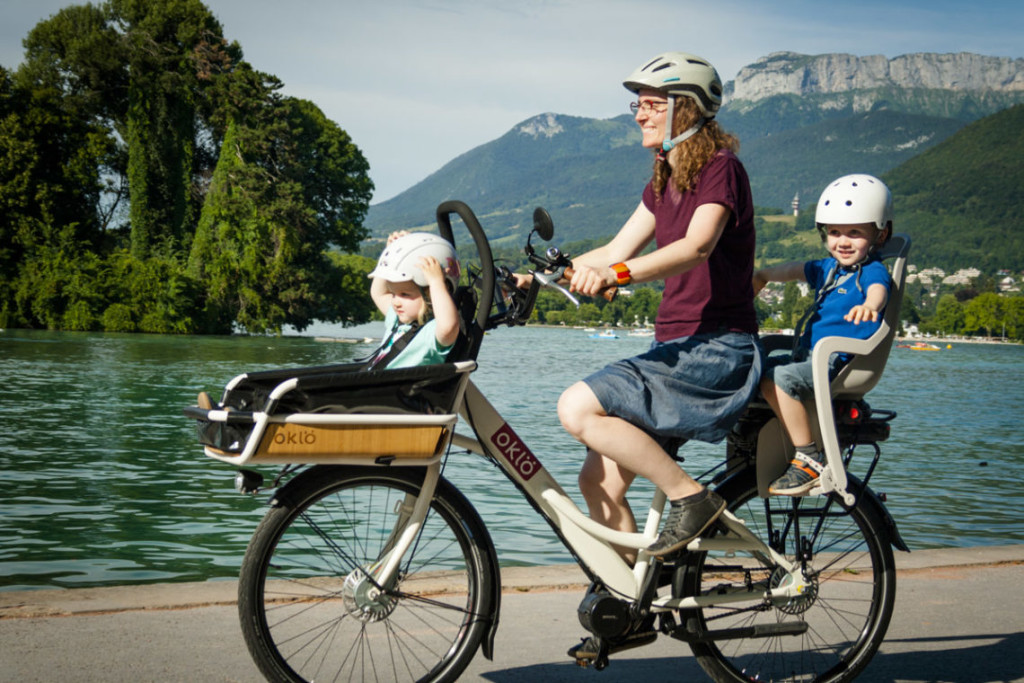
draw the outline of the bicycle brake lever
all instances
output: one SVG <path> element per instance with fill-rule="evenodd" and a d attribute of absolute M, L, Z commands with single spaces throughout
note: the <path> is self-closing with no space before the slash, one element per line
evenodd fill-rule
<path fill-rule="evenodd" d="M 559 291 L 577 307 L 581 306 L 578 299 L 574 296 L 564 287 L 558 284 L 558 280 L 561 278 L 565 268 L 562 267 L 549 274 L 542 273 L 538 271 L 532 271 L 531 274 L 544 286 L 550 287 Z"/>

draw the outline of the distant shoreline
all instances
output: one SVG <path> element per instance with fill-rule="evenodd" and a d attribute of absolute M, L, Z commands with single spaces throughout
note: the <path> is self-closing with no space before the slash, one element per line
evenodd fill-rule
<path fill-rule="evenodd" d="M 896 337 L 893 343 L 909 343 L 924 342 L 936 344 L 983 344 L 1020 346 L 1022 342 L 1000 338 L 980 337 Z M 362 336 L 347 336 L 290 334 L 285 336 L 312 337 L 315 341 L 322 342 L 347 343 L 351 344 L 366 343 L 375 343 L 379 341 L 379 337 Z M 585 328 L 577 325 L 555 325 L 535 323 L 531 323 L 524 326 L 531 328 L 555 329 L 581 331 L 590 330 L 602 330 L 625 331 L 639 329 L 634 326 L 624 326 L 620 327 L 600 325 L 589 326 Z M 761 334 L 786 334 L 780 330 L 762 330 Z"/>
<path fill-rule="evenodd" d="M 1010 345 L 1021 345 L 1022 342 L 1007 339 L 988 337 L 926 337 L 922 336 L 912 337 L 898 337 L 894 338 L 896 343 L 917 342 L 922 341 L 931 343 L 952 344 L 958 343 L 981 344 Z M 554 325 L 531 323 L 526 325 L 526 327 L 574 330 L 583 331 L 582 326 Z M 610 329 L 616 331 L 637 329 L 633 326 L 614 326 L 594 325 L 589 327 L 599 330 Z M 761 334 L 784 334 L 783 330 L 761 330 Z"/>
<path fill-rule="evenodd" d="M 952 344 L 956 343 L 979 344 L 1008 345 L 1020 345 L 1020 342 L 998 338 L 974 338 L 938 337 L 897 337 L 896 342 L 924 342 L 940 344 Z"/>

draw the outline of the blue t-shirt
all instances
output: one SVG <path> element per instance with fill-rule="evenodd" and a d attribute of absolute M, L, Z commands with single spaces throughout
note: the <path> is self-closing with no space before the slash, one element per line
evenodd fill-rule
<path fill-rule="evenodd" d="M 876 258 L 871 258 L 858 268 L 850 269 L 839 267 L 834 282 L 839 284 L 827 291 L 816 311 L 807 321 L 801 343 L 802 348 L 810 350 L 820 339 L 831 336 L 840 336 L 859 339 L 867 339 L 879 328 L 884 310 L 880 312 L 878 321 L 855 324 L 844 319 L 852 307 L 864 303 L 868 288 L 873 284 L 882 284 L 888 293 L 891 288 L 891 278 L 885 265 Z M 828 258 L 807 262 L 803 268 L 807 280 L 817 294 L 825 284 L 829 274 L 837 264 L 836 258 Z"/>
<path fill-rule="evenodd" d="M 387 364 L 388 369 L 413 367 L 445 362 L 446 357 L 452 346 L 442 347 L 437 342 L 435 330 L 436 326 L 436 321 L 432 319 L 425 324 L 399 354 Z M 401 324 L 393 308 L 389 307 L 385 315 L 385 340 L 390 334 L 391 340 L 388 346 L 381 349 L 380 353 L 386 353 L 391 344 L 412 328 L 412 324 Z"/>

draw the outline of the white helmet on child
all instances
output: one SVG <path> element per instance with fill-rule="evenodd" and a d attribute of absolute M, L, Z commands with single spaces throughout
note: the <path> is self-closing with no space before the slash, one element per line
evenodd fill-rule
<path fill-rule="evenodd" d="M 815 222 L 820 231 L 823 225 L 836 224 L 845 225 L 865 223 L 873 223 L 880 232 L 891 228 L 893 217 L 893 205 L 891 192 L 881 180 L 873 176 L 865 174 L 852 174 L 841 177 L 829 184 L 820 196 L 816 209 Z"/>
<path fill-rule="evenodd" d="M 427 281 L 419 265 L 420 258 L 427 256 L 433 257 L 439 262 L 450 292 L 454 292 L 457 286 L 461 271 L 457 255 L 451 243 L 439 236 L 428 233 L 411 233 L 396 239 L 388 245 L 382 253 L 374 270 L 369 273 L 370 278 L 378 277 L 393 283 L 412 281 L 420 287 L 427 287 Z"/>

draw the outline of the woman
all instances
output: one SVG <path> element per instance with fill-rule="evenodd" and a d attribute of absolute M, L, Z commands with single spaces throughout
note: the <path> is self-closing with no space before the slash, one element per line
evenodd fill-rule
<path fill-rule="evenodd" d="M 647 552 L 659 557 L 678 551 L 708 528 L 725 508 L 725 501 L 684 473 L 665 448 L 691 438 L 709 442 L 720 441 L 736 421 L 756 389 L 762 367 L 752 287 L 755 240 L 751 194 L 747 174 L 735 154 L 739 143 L 713 120 L 721 103 L 722 86 L 716 70 L 704 59 L 683 53 L 665 53 L 639 67 L 623 84 L 639 98 L 630 106 L 642 131 L 642 145 L 656 152 L 653 175 L 635 212 L 609 243 L 574 259 L 570 290 L 593 297 L 609 286 L 664 280 L 665 287 L 655 326 L 656 340 L 646 353 L 610 365 L 568 388 L 559 399 L 558 413 L 563 426 L 589 449 L 578 482 L 592 518 L 619 531 L 636 531 L 636 524 L 625 495 L 637 474 L 646 477 L 666 493 L 672 505 L 660 535 Z M 656 250 L 640 255 L 653 238 Z"/>

